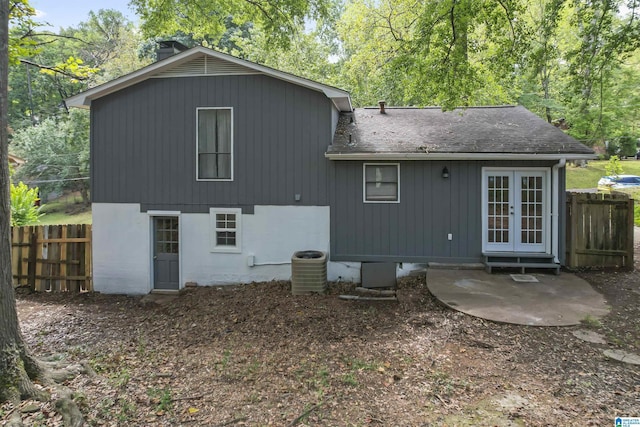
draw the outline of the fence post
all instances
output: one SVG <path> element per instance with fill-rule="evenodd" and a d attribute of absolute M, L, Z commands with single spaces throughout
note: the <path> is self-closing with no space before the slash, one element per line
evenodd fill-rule
<path fill-rule="evenodd" d="M 568 217 L 568 221 L 570 225 L 570 233 L 569 256 L 568 258 L 570 267 L 576 267 L 578 263 L 577 258 L 577 252 L 578 232 L 577 228 L 578 222 L 576 217 L 578 213 L 578 195 L 574 193 L 570 193 L 570 214 Z"/>
<path fill-rule="evenodd" d="M 36 227 L 29 227 L 29 243 L 28 266 L 28 283 L 31 289 L 35 291 L 36 289 L 36 275 L 37 253 L 37 238 Z"/>

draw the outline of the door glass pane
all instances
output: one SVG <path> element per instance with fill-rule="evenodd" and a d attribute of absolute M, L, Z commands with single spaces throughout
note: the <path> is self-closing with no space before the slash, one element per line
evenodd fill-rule
<path fill-rule="evenodd" d="M 488 191 L 487 196 L 487 235 L 489 243 L 509 243 L 509 228 L 510 222 L 509 217 L 510 213 L 509 204 L 509 177 L 503 176 L 487 176 L 487 187 Z"/>
<path fill-rule="evenodd" d="M 179 240 L 178 227 L 178 218 L 156 218 L 155 221 L 156 226 L 155 235 L 155 248 L 156 254 L 165 253 L 163 254 L 178 253 L 178 248 L 177 244 Z"/>
<path fill-rule="evenodd" d="M 542 244 L 543 204 L 543 187 L 542 189 L 543 179 L 539 176 L 522 177 L 523 188 L 521 192 L 522 198 L 520 206 L 520 210 L 522 217 L 522 221 L 520 221 L 522 231 L 521 236 L 521 242 L 529 244 Z M 524 186 L 526 183 L 526 189 Z"/>

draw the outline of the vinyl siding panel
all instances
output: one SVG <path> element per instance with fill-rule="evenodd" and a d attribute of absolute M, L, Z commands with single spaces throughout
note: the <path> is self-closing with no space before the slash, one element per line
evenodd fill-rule
<path fill-rule="evenodd" d="M 482 260 L 482 243 L 481 192 L 482 166 L 522 166 L 551 167 L 553 162 L 517 162 L 439 161 L 410 161 L 400 162 L 400 203 L 378 204 L 363 203 L 362 173 L 362 161 L 336 161 L 332 163 L 331 228 L 331 260 L 338 261 L 448 262 L 476 262 Z M 449 169 L 450 177 L 444 180 L 441 175 L 445 166 Z M 447 233 L 454 235 L 450 242 Z"/>
<path fill-rule="evenodd" d="M 250 211 L 253 205 L 328 205 L 328 161 L 324 159 L 324 153 L 332 138 L 332 103 L 321 93 L 263 75 L 211 76 L 151 79 L 92 102 L 92 169 L 93 201 L 99 203 L 141 203 L 144 209 L 178 210 L 186 212 L 208 212 L 209 206 L 246 206 Z M 196 181 L 196 107 L 233 107 L 233 181 Z M 301 202 L 295 202 L 295 194 L 301 194 Z"/>

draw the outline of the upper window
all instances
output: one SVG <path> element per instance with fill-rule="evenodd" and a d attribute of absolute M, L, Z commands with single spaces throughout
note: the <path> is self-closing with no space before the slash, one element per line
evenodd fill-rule
<path fill-rule="evenodd" d="M 241 252 L 241 209 L 233 208 L 224 209 L 220 208 L 210 208 L 211 226 L 211 251 L 216 252 Z"/>
<path fill-rule="evenodd" d="M 382 163 L 370 164 L 364 163 L 364 202 L 379 203 L 398 203 L 400 199 L 399 196 L 399 164 L 389 163 Z"/>
<path fill-rule="evenodd" d="M 232 180 L 232 150 L 233 146 L 232 117 L 232 108 L 197 108 L 197 179 L 202 180 Z"/>

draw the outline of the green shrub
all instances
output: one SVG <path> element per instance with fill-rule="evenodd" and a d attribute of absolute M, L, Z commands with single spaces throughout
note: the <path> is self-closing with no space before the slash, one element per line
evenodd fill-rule
<path fill-rule="evenodd" d="M 608 176 L 615 176 L 623 174 L 623 170 L 618 156 L 615 155 L 610 157 L 609 161 L 605 166 L 605 171 Z"/>
<path fill-rule="evenodd" d="M 39 218 L 43 215 L 40 211 L 41 207 L 35 205 L 38 198 L 38 188 L 34 188 L 30 189 L 27 185 L 21 182 L 17 185 L 10 184 L 11 218 L 11 226 L 20 226 L 32 224 L 39 222 Z"/>

